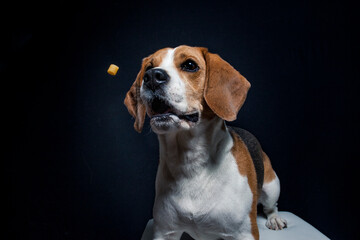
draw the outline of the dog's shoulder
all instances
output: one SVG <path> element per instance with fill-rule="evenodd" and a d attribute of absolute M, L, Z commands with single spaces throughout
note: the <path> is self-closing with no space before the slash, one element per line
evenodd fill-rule
<path fill-rule="evenodd" d="M 248 149 L 249 152 L 254 164 L 256 172 L 258 189 L 261 189 L 263 184 L 264 176 L 263 152 L 260 144 L 256 137 L 253 134 L 246 130 L 241 128 L 230 126 L 228 126 L 229 130 L 235 133 L 245 144 Z"/>

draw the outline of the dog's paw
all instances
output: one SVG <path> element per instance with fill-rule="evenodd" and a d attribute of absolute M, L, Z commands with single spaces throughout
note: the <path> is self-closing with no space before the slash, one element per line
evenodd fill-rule
<path fill-rule="evenodd" d="M 266 224 L 265 224 L 267 228 L 274 230 L 281 230 L 287 227 L 287 221 L 285 219 L 281 218 L 278 216 L 275 216 L 268 218 Z"/>

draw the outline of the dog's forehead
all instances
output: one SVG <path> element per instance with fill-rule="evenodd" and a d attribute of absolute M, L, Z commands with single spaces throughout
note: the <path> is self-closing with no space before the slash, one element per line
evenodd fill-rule
<path fill-rule="evenodd" d="M 158 66 L 166 62 L 172 61 L 175 65 L 176 66 L 183 61 L 190 58 L 196 61 L 200 64 L 205 63 L 205 62 L 201 48 L 196 47 L 192 47 L 184 45 L 182 45 L 175 48 L 164 48 L 157 51 L 155 53 L 151 55 L 149 59 L 153 66 Z"/>
<path fill-rule="evenodd" d="M 201 49 L 202 48 L 196 47 L 183 46 L 185 45 L 177 47 L 174 51 L 174 62 L 181 62 L 187 59 L 191 59 L 195 61 L 199 64 L 201 64 L 205 63 L 205 61 L 203 53 Z"/>
<path fill-rule="evenodd" d="M 157 51 L 148 57 L 147 59 L 153 66 L 157 66 L 161 64 L 168 54 L 168 52 L 172 49 L 170 48 L 164 48 Z"/>

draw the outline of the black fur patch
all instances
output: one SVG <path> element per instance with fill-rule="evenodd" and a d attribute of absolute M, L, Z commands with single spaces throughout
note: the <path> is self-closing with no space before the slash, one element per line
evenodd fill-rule
<path fill-rule="evenodd" d="M 255 167 L 256 172 L 258 189 L 261 190 L 262 188 L 263 183 L 264 179 L 264 169 L 263 158 L 262 149 L 260 144 L 256 137 L 249 132 L 243 129 L 235 127 L 228 127 L 229 129 L 233 131 L 240 137 L 247 147 L 249 151 Z"/>

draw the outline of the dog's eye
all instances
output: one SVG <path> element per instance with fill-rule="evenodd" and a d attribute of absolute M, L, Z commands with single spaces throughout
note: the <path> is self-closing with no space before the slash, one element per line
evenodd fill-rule
<path fill-rule="evenodd" d="M 181 69 L 185 71 L 191 72 L 195 72 L 199 70 L 199 67 L 198 66 L 194 61 L 189 59 L 190 60 L 187 60 L 183 63 L 181 65 Z"/>

